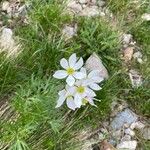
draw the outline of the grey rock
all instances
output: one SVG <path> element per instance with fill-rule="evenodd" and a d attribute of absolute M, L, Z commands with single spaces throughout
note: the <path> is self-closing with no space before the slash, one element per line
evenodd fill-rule
<path fill-rule="evenodd" d="M 78 12 L 82 11 L 82 6 L 78 3 L 75 2 L 77 1 L 71 0 L 73 1 L 69 1 L 69 3 L 67 5 L 68 8 L 75 13 L 80 13 Z"/>
<path fill-rule="evenodd" d="M 117 115 L 113 120 L 110 125 L 113 130 L 117 130 L 121 129 L 124 125 L 126 123 L 130 125 L 131 124 L 134 122 L 136 122 L 138 118 L 136 114 L 132 112 L 129 108 L 126 108 L 125 110 L 117 114 Z"/>
<path fill-rule="evenodd" d="M 125 44 L 129 44 L 130 43 L 132 39 L 132 35 L 130 34 L 123 34 L 122 39 L 123 43 Z"/>
<path fill-rule="evenodd" d="M 126 134 L 126 135 L 122 137 L 121 142 L 126 141 L 130 141 L 131 140 L 131 136 Z"/>
<path fill-rule="evenodd" d="M 93 53 L 87 60 L 85 64 L 86 69 L 90 71 L 95 70 L 99 70 L 99 76 L 105 78 L 103 79 L 108 79 L 108 73 L 107 69 L 106 69 L 98 55 L 95 53 Z"/>
<path fill-rule="evenodd" d="M 143 138 L 147 140 L 150 140 L 150 127 L 145 127 L 142 131 Z"/>
<path fill-rule="evenodd" d="M 117 145 L 117 149 L 124 149 L 131 150 L 135 150 L 137 146 L 137 141 L 133 140 L 134 141 L 123 141 L 119 144 Z"/>
<path fill-rule="evenodd" d="M 125 133 L 128 135 L 133 136 L 131 137 L 135 136 L 135 132 L 129 128 L 127 129 L 125 129 Z"/>

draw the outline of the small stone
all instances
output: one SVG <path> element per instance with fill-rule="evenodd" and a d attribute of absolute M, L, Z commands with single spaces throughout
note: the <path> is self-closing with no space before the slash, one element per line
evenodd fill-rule
<path fill-rule="evenodd" d="M 133 55 L 134 60 L 135 59 L 138 58 L 142 58 L 142 54 L 139 50 L 137 53 L 136 51 Z"/>
<path fill-rule="evenodd" d="M 122 135 L 122 133 L 121 128 L 120 130 L 114 131 L 113 131 L 112 135 L 115 139 L 120 140 L 120 139 Z"/>
<path fill-rule="evenodd" d="M 132 35 L 130 34 L 123 34 L 122 39 L 123 43 L 128 44 L 130 43 L 132 39 Z"/>
<path fill-rule="evenodd" d="M 129 124 L 125 123 L 124 126 L 125 128 L 129 128 Z"/>
<path fill-rule="evenodd" d="M 139 121 L 134 124 L 136 124 L 135 127 L 136 129 L 140 129 L 140 130 L 144 128 L 146 126 L 141 122 Z"/>
<path fill-rule="evenodd" d="M 100 14 L 100 13 L 97 6 L 90 6 L 92 7 L 87 7 L 82 10 L 79 14 L 81 16 L 85 16 L 90 17 L 99 16 Z"/>
<path fill-rule="evenodd" d="M 78 12 L 82 11 L 82 6 L 74 1 L 70 1 L 67 5 L 67 7 L 71 9 L 74 13 L 80 13 Z"/>
<path fill-rule="evenodd" d="M 130 141 L 131 140 L 131 136 L 126 134 L 123 138 L 122 136 L 121 142 L 126 141 Z"/>
<path fill-rule="evenodd" d="M 78 0 L 80 4 L 86 4 L 88 1 L 89 0 Z"/>
<path fill-rule="evenodd" d="M 130 125 L 130 129 L 133 129 L 131 130 L 135 129 L 136 125 L 136 122 L 134 122 Z"/>
<path fill-rule="evenodd" d="M 62 31 L 62 33 L 66 40 L 70 39 L 71 38 L 76 35 L 77 31 L 77 25 L 74 25 L 74 27 L 72 26 L 67 25 L 67 27 L 66 25 Z"/>
<path fill-rule="evenodd" d="M 130 70 L 129 75 L 131 82 L 133 88 L 137 88 L 141 86 L 143 82 L 142 83 L 142 78 L 141 74 L 140 76 L 138 72 L 134 70 Z"/>
<path fill-rule="evenodd" d="M 125 130 L 125 133 L 133 137 L 134 135 L 135 137 L 135 132 L 129 128 Z"/>
<path fill-rule="evenodd" d="M 97 1 L 97 5 L 100 7 L 102 7 L 106 4 L 105 1 L 99 0 L 101 1 Z"/>
<path fill-rule="evenodd" d="M 137 146 L 137 141 L 133 140 L 134 141 L 124 141 L 117 145 L 117 149 L 122 149 L 135 150 Z"/>
<path fill-rule="evenodd" d="M 99 76 L 105 78 L 103 79 L 108 79 L 108 73 L 107 69 L 106 69 L 98 55 L 95 53 L 93 53 L 87 60 L 85 64 L 87 70 L 91 71 L 94 70 L 98 70 L 99 72 Z"/>
<path fill-rule="evenodd" d="M 113 146 L 112 144 L 111 146 L 111 144 L 106 141 L 108 140 L 105 140 L 101 142 L 100 145 L 100 150 L 116 150 Z"/>
<path fill-rule="evenodd" d="M 2 5 L 2 9 L 3 11 L 7 11 L 7 10 L 9 7 L 10 3 L 8 1 L 4 1 Z"/>
<path fill-rule="evenodd" d="M 123 51 L 124 55 L 124 59 L 126 63 L 127 62 L 131 60 L 133 55 L 134 49 L 134 47 L 128 47 Z"/>
<path fill-rule="evenodd" d="M 142 15 L 142 19 L 148 21 L 150 21 L 150 14 L 146 13 Z"/>
<path fill-rule="evenodd" d="M 145 127 L 142 131 L 143 138 L 146 140 L 150 140 L 150 127 Z"/>
<path fill-rule="evenodd" d="M 125 109 L 125 110 L 117 114 L 117 115 L 113 120 L 110 125 L 113 130 L 117 130 L 121 129 L 124 125 L 126 123 L 130 125 L 134 122 L 136 122 L 138 118 L 137 115 L 128 108 Z"/>

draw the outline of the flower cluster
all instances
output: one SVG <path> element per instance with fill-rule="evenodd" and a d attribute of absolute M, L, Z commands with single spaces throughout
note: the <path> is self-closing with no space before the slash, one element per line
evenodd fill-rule
<path fill-rule="evenodd" d="M 65 70 L 59 70 L 54 73 L 53 77 L 57 78 L 58 79 L 62 79 L 66 78 L 66 84 L 65 88 L 58 93 L 59 97 L 58 101 L 57 102 L 56 108 L 60 107 L 66 100 L 67 107 L 73 110 L 77 109 L 75 108 L 79 108 L 83 105 L 85 105 L 88 103 L 94 106 L 96 106 L 93 100 L 96 98 L 94 98 L 96 95 L 94 91 L 97 91 L 101 89 L 102 88 L 98 85 L 103 79 L 103 78 L 99 76 L 99 72 L 98 70 L 94 70 L 89 73 L 87 71 L 83 66 L 84 62 L 83 63 L 83 58 L 77 58 L 75 53 L 70 56 L 68 61 L 64 58 L 63 57 L 60 61 L 60 63 L 61 67 Z"/>

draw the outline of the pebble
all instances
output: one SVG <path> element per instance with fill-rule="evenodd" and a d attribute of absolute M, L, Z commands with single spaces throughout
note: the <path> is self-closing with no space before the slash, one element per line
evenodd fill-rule
<path fill-rule="evenodd" d="M 143 138 L 146 140 L 150 140 L 150 127 L 145 127 L 142 131 Z"/>
<path fill-rule="evenodd" d="M 133 56 L 134 48 L 135 47 L 128 47 L 123 51 L 124 55 L 124 59 L 126 63 L 127 62 L 131 60 Z"/>
<path fill-rule="evenodd" d="M 142 19 L 146 21 L 150 21 L 150 14 L 146 13 L 142 15 Z"/>
<path fill-rule="evenodd" d="M 74 1 L 70 1 L 67 5 L 67 7 L 71 9 L 74 13 L 80 13 L 78 12 L 82 11 L 82 6 Z"/>
<path fill-rule="evenodd" d="M 81 4 L 85 4 L 89 1 L 87 0 L 79 0 L 77 1 Z"/>
<path fill-rule="evenodd" d="M 130 141 L 131 140 L 131 136 L 126 134 L 126 135 L 123 136 L 121 140 L 121 142 L 126 141 Z"/>
<path fill-rule="evenodd" d="M 117 115 L 113 120 L 110 125 L 113 130 L 117 130 L 121 129 L 124 125 L 126 123 L 130 125 L 131 124 L 134 122 L 136 122 L 138 118 L 137 115 L 128 108 L 125 109 L 125 110 L 117 114 Z"/>
<path fill-rule="evenodd" d="M 133 129 L 131 130 L 136 129 L 142 129 L 146 126 L 144 124 L 139 121 L 138 122 L 132 123 L 130 127 L 130 129 Z"/>
<path fill-rule="evenodd" d="M 127 129 L 125 129 L 125 133 L 133 137 L 134 135 L 135 137 L 135 132 L 129 128 Z"/>
<path fill-rule="evenodd" d="M 87 60 L 85 64 L 85 68 L 86 66 L 87 70 L 91 71 L 94 70 L 99 70 L 99 76 L 105 78 L 103 79 L 108 79 L 108 72 L 104 65 L 103 65 L 102 61 L 96 53 L 93 53 Z"/>
<path fill-rule="evenodd" d="M 137 88 L 141 86 L 143 82 L 142 81 L 142 77 L 138 72 L 134 70 L 130 70 L 129 73 L 129 75 L 131 82 L 133 88 Z"/>
<path fill-rule="evenodd" d="M 132 35 L 130 34 L 123 34 L 122 39 L 123 43 L 128 44 L 130 43 L 132 39 Z"/>
<path fill-rule="evenodd" d="M 81 16 L 85 16 L 90 17 L 99 16 L 100 14 L 98 7 L 99 6 L 89 6 L 91 7 L 87 7 L 82 10 L 79 15 Z"/>
<path fill-rule="evenodd" d="M 137 146 L 137 141 L 133 140 L 134 141 L 123 141 L 119 144 L 117 145 L 117 149 L 122 149 L 135 150 Z"/>
<path fill-rule="evenodd" d="M 71 38 L 77 34 L 77 25 L 72 26 L 66 25 L 62 31 L 62 33 L 65 39 L 67 40 Z"/>
<path fill-rule="evenodd" d="M 7 10 L 9 7 L 10 3 L 8 1 L 4 1 L 2 4 L 2 9 L 3 11 L 7 11 Z"/>

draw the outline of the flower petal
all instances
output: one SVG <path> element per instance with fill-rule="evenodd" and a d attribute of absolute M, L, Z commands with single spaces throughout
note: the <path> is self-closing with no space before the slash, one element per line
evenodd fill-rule
<path fill-rule="evenodd" d="M 86 88 L 86 91 L 87 97 L 95 97 L 96 95 L 94 91 L 89 88 Z"/>
<path fill-rule="evenodd" d="M 66 90 L 64 89 L 58 92 L 59 97 L 60 96 L 65 96 L 66 92 Z"/>
<path fill-rule="evenodd" d="M 66 101 L 68 108 L 73 109 L 71 110 L 75 110 L 75 108 L 77 108 L 72 97 L 67 98 L 67 101 Z"/>
<path fill-rule="evenodd" d="M 89 83 L 89 87 L 94 90 L 97 91 L 102 89 L 98 84 L 94 83 L 90 84 Z"/>
<path fill-rule="evenodd" d="M 80 69 L 83 65 L 83 58 L 81 57 L 75 65 L 74 68 L 76 70 Z"/>
<path fill-rule="evenodd" d="M 69 86 L 73 86 L 75 82 L 75 80 L 73 76 L 69 75 L 66 80 L 66 81 Z"/>
<path fill-rule="evenodd" d="M 82 67 L 80 70 L 80 72 L 84 73 L 87 77 L 87 73 L 86 68 Z"/>
<path fill-rule="evenodd" d="M 97 77 L 92 77 L 91 80 L 96 83 L 99 83 L 103 81 L 104 79 L 104 78 L 96 76 Z"/>
<path fill-rule="evenodd" d="M 60 61 L 60 65 L 65 69 L 67 69 L 69 67 L 68 62 L 65 58 L 62 58 Z"/>
<path fill-rule="evenodd" d="M 75 53 L 73 54 L 69 57 L 69 65 L 71 68 L 74 67 L 75 64 L 77 60 L 76 55 Z"/>
<path fill-rule="evenodd" d="M 58 79 L 62 79 L 66 77 L 67 77 L 67 72 L 64 70 L 59 70 L 54 73 L 53 77 Z"/>
<path fill-rule="evenodd" d="M 93 106 L 97 107 L 94 103 L 93 99 L 91 98 L 87 98 L 88 102 Z"/>
<path fill-rule="evenodd" d="M 81 79 L 85 78 L 85 74 L 81 72 L 76 72 L 72 75 L 77 79 Z"/>
<path fill-rule="evenodd" d="M 64 102 L 65 101 L 65 97 L 64 96 L 60 96 L 57 102 L 57 105 L 54 107 L 56 108 L 60 107 Z"/>
<path fill-rule="evenodd" d="M 79 94 L 75 94 L 74 100 L 75 104 L 78 108 L 80 108 L 82 104 L 82 98 Z"/>
<path fill-rule="evenodd" d="M 99 71 L 98 70 L 94 70 L 92 71 L 88 74 L 88 78 L 92 78 L 98 76 L 99 76 Z"/>

